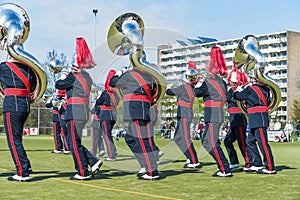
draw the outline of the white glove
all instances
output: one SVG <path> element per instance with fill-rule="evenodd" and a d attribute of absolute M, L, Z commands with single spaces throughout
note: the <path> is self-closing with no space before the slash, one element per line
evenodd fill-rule
<path fill-rule="evenodd" d="M 120 76 L 124 73 L 128 71 L 128 68 L 126 67 L 124 67 L 116 73 L 115 76 Z"/>
<path fill-rule="evenodd" d="M 195 88 L 198 88 L 202 86 L 203 85 L 203 81 L 204 80 L 200 79 L 195 86 Z"/>
<path fill-rule="evenodd" d="M 238 86 L 235 91 L 239 92 L 243 90 L 242 86 Z"/>
<path fill-rule="evenodd" d="M 63 80 L 67 78 L 68 74 L 67 73 L 63 73 L 58 79 L 59 80 Z"/>

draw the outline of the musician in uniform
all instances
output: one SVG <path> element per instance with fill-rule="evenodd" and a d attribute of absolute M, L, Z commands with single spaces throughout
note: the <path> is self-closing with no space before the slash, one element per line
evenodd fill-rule
<path fill-rule="evenodd" d="M 115 161 L 117 154 L 116 146 L 115 146 L 112 135 L 112 130 L 116 122 L 116 109 L 119 102 L 119 98 L 114 88 L 109 85 L 110 79 L 116 74 L 115 70 L 110 70 L 108 73 L 104 87 L 104 89 L 105 89 L 97 100 L 96 105 L 100 106 L 100 123 L 102 131 L 102 133 L 106 146 L 108 158 L 105 159 L 108 161 Z"/>
<path fill-rule="evenodd" d="M 228 79 L 228 84 L 229 88 L 226 96 L 227 98 L 227 104 L 229 116 L 230 128 L 224 140 L 224 144 L 228 153 L 230 162 L 230 167 L 231 169 L 239 167 L 239 162 L 236 150 L 235 149 L 233 144 L 236 140 L 238 143 L 238 145 L 241 152 L 245 161 L 245 168 L 249 168 L 250 166 L 251 157 L 247 149 L 246 140 L 246 134 L 247 120 L 245 116 L 242 112 L 237 105 L 236 99 L 233 98 L 233 94 L 237 87 L 238 86 L 247 83 L 247 76 L 243 73 L 240 72 L 234 68 L 233 69 L 228 76 L 227 81 Z"/>
<path fill-rule="evenodd" d="M 83 129 L 87 122 L 89 118 L 89 99 L 91 86 L 93 82 L 90 76 L 84 69 L 88 69 L 92 68 L 96 65 L 93 59 L 89 49 L 84 38 L 76 38 L 76 53 L 74 59 L 72 63 L 73 67 L 73 71 L 67 74 L 63 74 L 56 83 L 55 86 L 58 89 L 65 89 L 67 96 L 67 107 L 65 117 L 67 123 L 68 135 L 68 140 L 73 157 L 75 166 L 77 173 L 75 176 L 70 177 L 71 180 L 86 180 L 90 179 L 90 175 L 88 169 L 88 165 L 90 165 L 93 177 L 97 172 L 98 174 L 99 169 L 103 162 L 98 158 L 91 154 L 89 150 L 82 144 L 82 133 Z"/>
<path fill-rule="evenodd" d="M 2 109 L 4 117 L 4 126 L 5 128 L 8 146 L 16 168 L 17 172 L 15 175 L 8 177 L 8 181 L 30 181 L 29 174 L 32 173 L 31 165 L 28 157 L 24 148 L 22 139 L 24 124 L 29 114 L 30 110 L 31 96 L 30 98 L 31 92 L 35 89 L 37 82 L 35 75 L 31 68 L 11 58 L 12 60 L 5 62 L 0 63 L 0 80 L 2 84 L 4 91 L 4 96 L 3 105 Z"/>
<path fill-rule="evenodd" d="M 192 121 L 193 117 L 194 90 L 194 86 L 197 82 L 197 77 L 194 76 L 198 74 L 197 69 L 189 67 L 185 75 L 191 78 L 182 77 L 185 79 L 185 83 L 179 86 L 174 88 L 170 88 L 166 90 L 166 95 L 177 96 L 177 104 L 178 108 L 177 113 L 177 123 L 175 132 L 174 136 L 174 140 L 177 145 L 184 154 L 186 156 L 187 160 L 183 168 L 200 168 L 201 166 L 198 160 L 198 156 L 193 144 L 190 134 L 190 125 Z"/>
<path fill-rule="evenodd" d="M 231 177 L 232 175 L 227 158 L 226 158 L 220 145 L 219 134 L 222 124 L 224 121 L 224 103 L 226 102 L 226 98 L 227 86 L 225 82 L 219 75 L 223 76 L 227 74 L 227 67 L 220 47 L 216 46 L 211 48 L 210 61 L 207 71 L 208 75 L 204 81 L 199 81 L 195 87 L 195 90 L 194 90 L 196 97 L 203 97 L 204 103 L 204 116 L 205 128 L 202 140 L 202 145 L 209 153 L 214 159 L 217 162 L 218 170 L 213 176 L 216 177 Z"/>
<path fill-rule="evenodd" d="M 270 98 L 270 91 L 266 84 L 259 83 L 254 74 L 254 69 L 252 69 L 248 75 L 250 78 L 250 83 L 246 86 L 239 86 L 233 94 L 233 97 L 237 100 L 245 100 L 247 108 L 247 112 L 249 121 L 250 130 L 246 140 L 247 146 L 248 147 L 253 160 L 250 168 L 244 168 L 244 171 L 255 171 L 261 174 L 275 174 L 276 172 L 274 165 L 274 161 L 272 151 L 268 143 L 268 139 L 267 130 L 269 125 L 269 121 L 268 106 L 271 101 Z M 263 168 L 262 160 L 259 152 L 257 147 L 257 143 L 264 159 L 264 164 L 265 168 Z"/>
<path fill-rule="evenodd" d="M 96 156 L 98 149 L 99 151 L 99 157 L 103 156 L 105 153 L 104 148 L 104 144 L 103 140 L 101 127 L 100 120 L 100 108 L 98 105 L 94 105 L 92 109 L 91 108 L 92 120 L 91 126 L 92 130 L 92 134 L 91 138 L 92 146 L 91 153 L 95 156 Z"/>
<path fill-rule="evenodd" d="M 52 113 L 53 131 L 53 136 L 55 147 L 55 149 L 50 153 L 61 153 L 63 149 L 63 145 L 61 133 L 60 119 L 59 112 L 58 104 L 59 104 L 58 100 L 62 99 L 62 94 L 64 97 L 63 90 L 58 90 L 57 94 L 56 95 L 56 99 L 50 98 L 49 99 L 46 103 L 45 106 L 48 108 L 52 108 Z"/>
<path fill-rule="evenodd" d="M 64 90 L 60 90 L 59 89 L 58 94 L 61 93 L 59 99 L 60 101 L 58 109 L 59 115 L 59 120 L 60 132 L 62 137 L 64 148 L 63 154 L 69 154 L 70 152 L 69 145 L 67 139 L 68 132 L 67 131 L 65 118 L 65 113 L 67 105 L 65 99 L 66 91 Z"/>
<path fill-rule="evenodd" d="M 150 110 L 151 104 L 154 100 L 152 98 L 155 92 L 156 86 L 154 83 L 153 77 L 148 73 L 143 72 L 143 71 L 136 67 L 132 70 L 128 72 L 128 68 L 124 67 L 124 68 L 118 71 L 115 76 L 112 77 L 109 84 L 113 87 L 121 89 L 123 96 L 123 105 L 124 107 L 123 120 L 129 123 L 127 134 L 125 136 L 125 140 L 127 144 L 135 156 L 139 163 L 143 170 L 144 165 L 146 171 L 138 173 L 138 178 L 145 180 L 151 180 L 159 178 L 159 176 L 157 168 L 158 152 L 154 150 L 153 145 L 153 138 L 151 135 L 152 132 L 150 126 Z"/>

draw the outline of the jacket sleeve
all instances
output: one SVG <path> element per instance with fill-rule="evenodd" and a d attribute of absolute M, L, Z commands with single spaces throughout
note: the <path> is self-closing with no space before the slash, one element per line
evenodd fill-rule
<path fill-rule="evenodd" d="M 105 95 L 106 91 L 103 91 L 100 96 L 96 101 L 96 105 L 102 105 L 104 101 L 105 97 Z"/>
<path fill-rule="evenodd" d="M 72 88 L 75 80 L 76 79 L 73 73 L 70 73 L 66 78 L 66 79 L 56 81 L 55 86 L 58 89 L 62 89 L 62 90 L 70 88 Z"/>

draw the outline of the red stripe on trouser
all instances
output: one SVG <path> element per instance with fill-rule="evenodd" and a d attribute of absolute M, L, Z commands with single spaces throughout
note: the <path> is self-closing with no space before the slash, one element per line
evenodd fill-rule
<path fill-rule="evenodd" d="M 10 113 L 8 112 L 4 113 L 6 114 L 6 119 L 8 131 L 9 139 L 11 147 L 15 160 L 16 164 L 18 168 L 18 175 L 21 176 L 22 176 L 22 168 L 20 160 L 16 149 L 13 137 L 12 128 L 10 118 Z"/>
<path fill-rule="evenodd" d="M 105 119 L 103 122 L 103 126 L 105 134 L 106 144 L 107 142 L 107 147 L 109 158 L 113 158 L 112 151 L 110 144 L 109 135 L 108 133 L 107 122 Z"/>
<path fill-rule="evenodd" d="M 138 120 L 134 120 L 134 122 L 136 129 L 137 134 L 139 142 L 142 148 L 143 153 L 145 158 L 146 165 L 148 169 L 149 176 L 152 176 L 152 169 L 150 161 L 146 150 L 144 142 L 142 137 L 140 128 Z"/>
<path fill-rule="evenodd" d="M 61 134 L 62 134 L 65 146 L 66 149 L 64 150 L 69 151 L 69 147 L 67 141 L 67 139 L 64 132 L 64 127 L 61 127 Z"/>
<path fill-rule="evenodd" d="M 220 156 L 217 149 L 215 145 L 214 136 L 214 132 L 213 123 L 209 123 L 210 136 L 212 148 L 214 152 L 217 162 L 220 167 L 219 171 L 220 170 L 223 173 L 225 173 L 225 169 L 222 162 L 220 158 Z"/>
<path fill-rule="evenodd" d="M 190 135 L 188 130 L 186 118 L 183 118 L 183 123 L 184 135 L 184 139 L 189 152 L 191 156 L 192 162 L 193 165 L 194 163 L 195 165 L 196 161 L 195 157 L 191 148 L 190 139 L 189 141 Z"/>
<path fill-rule="evenodd" d="M 57 137 L 56 139 L 57 135 L 57 122 L 53 122 L 53 129 L 54 137 L 55 149 L 57 150 L 61 150 L 59 149 L 58 148 Z"/>
<path fill-rule="evenodd" d="M 259 131 L 261 139 L 262 144 L 266 157 L 268 164 L 268 170 L 270 171 L 274 170 L 271 168 L 273 167 L 270 159 L 270 155 L 266 144 L 266 140 L 264 136 L 264 133 L 262 128 L 259 128 Z"/>
<path fill-rule="evenodd" d="M 75 128 L 74 120 L 70 120 L 71 132 L 72 146 L 73 144 L 73 151 L 75 155 L 76 161 L 77 161 L 80 173 L 79 175 L 81 176 L 85 176 L 84 171 L 80 158 L 78 151 L 77 145 L 76 142 L 76 138 L 75 133 L 76 135 Z"/>
<path fill-rule="evenodd" d="M 151 150 L 154 151 L 153 143 L 151 135 L 150 124 L 151 123 L 147 123 L 147 126 L 148 138 Z"/>
<path fill-rule="evenodd" d="M 249 164 L 250 163 L 248 155 L 246 150 L 245 137 L 244 139 L 243 127 L 239 126 L 238 129 L 240 136 L 241 143 L 242 147 L 242 153 L 244 157 L 246 164 Z M 247 167 L 249 166 L 244 166 Z"/>

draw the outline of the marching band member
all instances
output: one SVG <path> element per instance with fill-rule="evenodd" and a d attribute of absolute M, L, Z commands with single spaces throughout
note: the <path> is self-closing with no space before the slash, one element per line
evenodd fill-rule
<path fill-rule="evenodd" d="M 30 106 L 31 100 L 30 95 L 33 91 L 36 86 L 37 82 L 35 75 L 31 68 L 13 59 L 10 61 L 0 63 L 0 80 L 3 86 L 4 90 L 3 110 L 5 131 L 6 131 L 7 143 L 16 167 L 17 173 L 13 176 L 8 177 L 8 181 L 30 181 L 29 175 L 32 171 L 30 163 L 23 145 L 22 139 L 24 124 L 29 114 L 30 110 Z"/>
<path fill-rule="evenodd" d="M 226 101 L 226 96 L 227 86 L 225 82 L 219 75 L 223 76 L 227 74 L 227 67 L 220 47 L 215 46 L 211 48 L 210 61 L 207 71 L 211 75 L 205 79 L 204 82 L 199 81 L 194 90 L 196 97 L 203 97 L 204 103 L 204 113 L 205 129 L 202 140 L 202 144 L 204 147 L 215 160 L 218 166 L 218 171 L 212 176 L 219 177 L 231 177 L 232 175 L 230 171 L 228 160 L 226 158 L 220 145 L 219 137 L 219 133 L 223 122 L 224 122 L 224 110 L 223 108 Z"/>
<path fill-rule="evenodd" d="M 202 168 L 198 160 L 197 153 L 194 147 L 190 134 L 190 125 L 192 121 L 193 117 L 194 90 L 194 86 L 197 82 L 197 78 L 192 76 L 198 74 L 197 69 L 188 67 L 189 68 L 185 74 L 192 78 L 184 78 L 188 80 L 186 80 L 185 84 L 181 85 L 178 87 L 170 89 L 170 88 L 166 90 L 166 95 L 177 96 L 177 104 L 178 108 L 177 113 L 177 123 L 175 132 L 174 136 L 174 140 L 177 145 L 184 154 L 186 156 L 187 160 L 183 168 Z"/>
<path fill-rule="evenodd" d="M 239 86 L 233 94 L 233 97 L 237 100 L 245 100 L 247 108 L 247 112 L 249 121 L 250 131 L 247 137 L 246 142 L 252 157 L 253 161 L 250 168 L 245 167 L 243 171 L 256 171 L 261 174 L 275 174 L 276 172 L 274 165 L 274 161 L 271 148 L 268 143 L 268 139 L 267 130 L 269 123 L 268 106 L 270 102 L 270 92 L 269 88 L 265 85 L 259 82 L 254 75 L 254 69 L 252 69 L 248 75 L 250 78 L 250 84 L 245 87 Z M 259 152 L 257 147 L 257 143 L 263 156 L 265 169 L 263 167 L 262 160 Z"/>
<path fill-rule="evenodd" d="M 60 104 L 58 108 L 59 114 L 59 121 L 60 131 L 63 141 L 64 146 L 64 150 L 63 153 L 65 154 L 69 154 L 70 152 L 69 146 L 67 138 L 68 133 L 67 130 L 65 118 L 64 118 L 67 105 L 65 99 L 66 91 L 64 90 L 62 90 L 62 99 L 60 100 Z"/>
<path fill-rule="evenodd" d="M 98 105 L 94 105 L 92 109 L 91 108 L 92 120 L 91 126 L 92 130 L 92 134 L 91 138 L 92 146 L 91 152 L 95 157 L 97 153 L 97 150 L 99 150 L 99 157 L 103 156 L 105 153 L 101 127 L 100 120 L 100 108 Z"/>
<path fill-rule="evenodd" d="M 114 88 L 109 85 L 109 83 L 112 77 L 116 74 L 115 70 L 110 70 L 107 76 L 106 81 L 104 87 L 105 90 L 101 93 L 100 97 L 96 100 L 96 105 L 100 106 L 100 121 L 102 132 L 103 137 L 106 145 L 108 158 L 105 160 L 110 161 L 115 161 L 117 154 L 116 146 L 115 146 L 112 135 L 112 129 L 116 122 L 116 109 L 119 102 L 119 98 Z"/>
<path fill-rule="evenodd" d="M 56 105 L 55 105 L 57 100 L 61 100 L 63 96 L 65 96 L 64 92 L 63 91 L 65 90 L 58 90 L 56 97 L 57 99 L 50 98 L 46 103 L 45 106 L 48 108 L 52 108 L 52 115 L 53 129 L 53 133 L 55 148 L 51 153 L 61 153 L 63 149 L 63 145 L 61 133 L 60 119 L 58 106 Z"/>
<path fill-rule="evenodd" d="M 72 180 L 85 180 L 90 179 L 88 168 L 89 164 L 91 167 L 93 177 L 97 172 L 98 174 L 99 169 L 102 164 L 102 161 L 96 157 L 92 155 L 88 149 L 82 145 L 82 133 L 83 129 L 87 122 L 89 118 L 89 99 L 91 86 L 93 82 L 90 76 L 84 69 L 88 69 L 93 68 L 96 64 L 93 59 L 89 49 L 84 38 L 76 38 L 76 53 L 74 59 L 72 63 L 74 71 L 67 74 L 63 74 L 56 83 L 55 86 L 58 89 L 65 89 L 67 96 L 67 108 L 66 112 L 65 119 L 67 123 L 68 135 L 68 139 L 73 157 L 76 171 L 77 169 L 77 174 L 69 179 Z"/>
<path fill-rule="evenodd" d="M 110 81 L 110 85 L 117 88 L 121 89 L 123 93 L 123 104 L 124 108 L 123 119 L 129 123 L 127 134 L 125 136 L 125 140 L 127 144 L 131 150 L 134 154 L 139 163 L 142 168 L 142 170 L 145 165 L 145 172 L 138 173 L 138 178 L 145 180 L 151 180 L 159 178 L 157 167 L 158 154 L 151 145 L 153 142 L 153 137 L 148 133 L 151 133 L 150 122 L 150 108 L 153 101 L 151 98 L 154 95 L 156 87 L 153 83 L 154 83 L 153 77 L 148 73 L 142 71 L 136 67 L 130 71 L 125 67 L 118 71 L 115 76 L 112 77 Z"/>
<path fill-rule="evenodd" d="M 236 89 L 239 85 L 247 83 L 247 76 L 243 73 L 239 72 L 235 67 L 228 76 L 228 83 L 229 89 L 227 93 L 227 101 L 228 111 L 229 115 L 230 129 L 225 137 L 224 142 L 227 152 L 229 156 L 230 164 L 231 169 L 239 167 L 239 162 L 237 154 L 233 144 L 236 140 L 238 143 L 238 145 L 241 152 L 245 161 L 245 168 L 249 168 L 250 166 L 251 157 L 248 151 L 246 143 L 246 134 L 247 120 L 245 116 L 238 107 L 237 104 L 236 99 L 233 98 L 233 94 Z"/>

